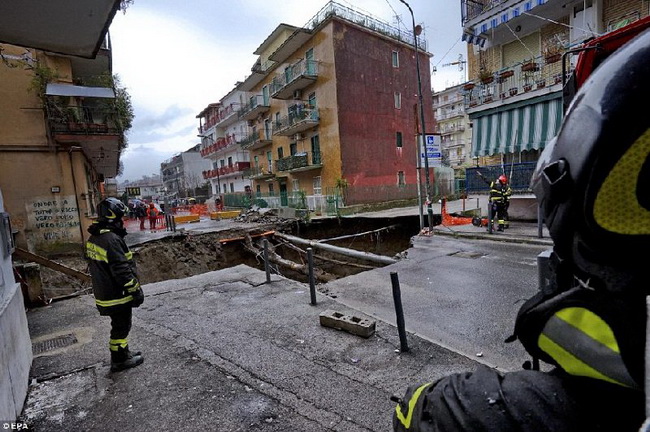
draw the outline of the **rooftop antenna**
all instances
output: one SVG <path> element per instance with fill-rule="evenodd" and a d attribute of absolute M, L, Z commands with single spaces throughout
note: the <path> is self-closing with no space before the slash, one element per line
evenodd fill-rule
<path fill-rule="evenodd" d="M 458 57 L 457 61 L 444 64 L 441 66 L 445 67 L 457 65 L 458 69 L 461 73 L 461 82 L 467 81 L 465 79 L 465 73 L 463 72 L 465 68 L 465 63 L 466 65 L 467 61 L 463 59 L 463 55 L 461 52 Z"/>

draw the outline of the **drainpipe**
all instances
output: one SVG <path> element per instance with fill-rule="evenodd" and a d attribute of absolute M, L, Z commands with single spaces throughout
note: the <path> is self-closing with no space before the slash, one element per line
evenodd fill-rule
<path fill-rule="evenodd" d="M 77 151 L 81 150 L 81 147 L 75 146 L 71 146 L 68 151 L 69 157 L 69 162 L 71 167 L 71 171 L 73 184 L 74 194 L 77 210 L 79 222 L 79 228 L 82 241 L 82 256 L 83 254 L 83 237 L 84 239 L 83 231 L 83 227 L 78 196 L 76 179 L 73 161 L 72 154 L 73 150 Z"/>

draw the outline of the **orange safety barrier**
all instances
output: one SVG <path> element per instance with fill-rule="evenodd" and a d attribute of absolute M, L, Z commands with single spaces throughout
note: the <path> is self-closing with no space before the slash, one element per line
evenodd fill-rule
<path fill-rule="evenodd" d="M 446 199 L 443 199 L 441 203 L 441 207 L 442 223 L 440 223 L 444 226 L 455 225 L 460 225 L 471 224 L 473 218 L 469 217 L 459 217 L 450 215 L 447 211 L 446 204 Z"/>

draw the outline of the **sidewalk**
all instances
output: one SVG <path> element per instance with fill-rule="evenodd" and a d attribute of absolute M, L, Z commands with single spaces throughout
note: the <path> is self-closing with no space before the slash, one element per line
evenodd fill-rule
<path fill-rule="evenodd" d="M 271 284 L 265 284 L 265 272 L 242 266 L 183 279 L 145 285 L 146 300 L 142 307 L 135 309 L 130 348 L 144 351 L 145 363 L 137 368 L 117 373 L 109 372 L 107 340 L 109 328 L 108 318 L 98 316 L 91 296 L 79 297 L 28 311 L 28 320 L 32 341 L 51 348 L 35 356 L 31 373 L 32 381 L 23 419 L 38 431 L 105 431 L 112 430 L 147 431 L 172 431 L 188 429 L 226 432 L 235 431 L 390 431 L 395 404 L 389 399 L 392 394 L 402 395 L 408 383 L 435 380 L 450 373 L 474 369 L 478 363 L 411 335 L 408 339 L 410 351 L 402 354 L 396 327 L 377 320 L 375 334 L 367 339 L 319 325 L 319 313 L 328 309 L 359 318 L 370 318 L 339 304 L 330 298 L 317 293 L 317 305 L 311 306 L 308 286 L 273 275 Z"/>

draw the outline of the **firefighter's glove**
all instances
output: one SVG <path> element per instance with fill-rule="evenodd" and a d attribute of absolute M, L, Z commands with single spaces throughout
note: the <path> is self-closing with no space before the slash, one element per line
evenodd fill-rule
<path fill-rule="evenodd" d="M 133 299 L 131 303 L 132 307 L 136 308 L 140 306 L 144 301 L 144 294 L 141 288 L 140 288 L 132 294 Z"/>

